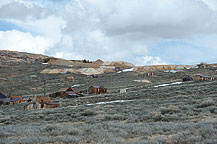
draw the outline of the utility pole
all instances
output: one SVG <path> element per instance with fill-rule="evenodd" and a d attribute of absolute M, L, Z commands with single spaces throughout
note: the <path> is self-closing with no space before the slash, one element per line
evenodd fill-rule
<path fill-rule="evenodd" d="M 46 80 L 44 80 L 44 98 L 45 96 L 45 88 Z"/>

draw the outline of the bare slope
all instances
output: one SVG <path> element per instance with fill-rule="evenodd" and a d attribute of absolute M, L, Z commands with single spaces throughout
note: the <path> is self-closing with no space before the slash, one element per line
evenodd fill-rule
<path fill-rule="evenodd" d="M 194 76 L 196 74 L 212 75 L 217 76 L 216 67 L 184 69 L 176 73 L 170 73 L 162 71 L 155 71 L 155 76 L 147 76 L 145 72 L 133 72 L 111 73 L 100 75 L 99 78 L 93 78 L 80 74 L 69 73 L 55 74 L 40 73 L 45 69 L 55 69 L 78 68 L 65 65 L 43 65 L 41 61 L 23 62 L 12 62 L 7 59 L 3 60 L 1 59 L 2 64 L 0 68 L 1 77 L 0 82 L 0 91 L 7 95 L 24 95 L 26 98 L 34 96 L 39 96 L 43 95 L 44 79 L 46 82 L 46 96 L 52 93 L 76 84 L 76 91 L 86 90 L 91 85 L 102 85 L 108 89 L 108 93 L 99 95 L 86 95 L 85 97 L 74 99 L 52 99 L 53 102 L 61 103 L 62 107 L 54 109 L 28 110 L 23 109 L 24 104 L 4 106 L 0 106 L 0 143 L 101 143 L 161 143 L 217 143 L 217 81 L 189 82 L 165 86 L 155 87 L 164 84 L 169 84 L 180 81 L 186 75 Z M 69 81 L 65 78 L 74 76 L 75 81 Z M 134 80 L 145 80 L 150 83 L 139 82 Z"/>

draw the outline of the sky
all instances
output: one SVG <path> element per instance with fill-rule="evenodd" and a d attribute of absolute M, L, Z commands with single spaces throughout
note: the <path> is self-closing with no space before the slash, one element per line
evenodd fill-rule
<path fill-rule="evenodd" d="M 83 59 L 94 60 L 101 59 L 105 61 L 126 61 L 138 65 L 179 64 L 197 64 L 201 62 L 212 63 L 217 63 L 217 0 L 0 0 L 0 50 L 9 50 L 42 54 L 67 59 Z"/>

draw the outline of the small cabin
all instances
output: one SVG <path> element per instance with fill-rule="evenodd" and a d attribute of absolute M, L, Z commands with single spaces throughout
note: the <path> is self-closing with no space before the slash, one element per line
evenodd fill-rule
<path fill-rule="evenodd" d="M 70 77 L 66 77 L 65 79 L 66 81 L 70 81 L 70 82 L 75 80 L 76 79 L 72 76 Z"/>
<path fill-rule="evenodd" d="M 90 78 L 98 78 L 100 77 L 96 74 L 94 74 L 90 76 L 92 77 Z"/>
<path fill-rule="evenodd" d="M 153 72 L 149 72 L 145 74 L 143 75 L 145 76 L 154 76 L 156 74 Z"/>
<path fill-rule="evenodd" d="M 89 86 L 88 93 L 91 94 L 96 94 L 107 93 L 107 89 L 102 86 L 91 86 L 90 88 Z"/>
<path fill-rule="evenodd" d="M 194 77 L 194 81 L 212 81 L 216 79 L 212 76 L 199 75 L 195 75 Z"/>
<path fill-rule="evenodd" d="M 83 95 L 77 93 L 73 91 L 66 91 L 64 95 L 64 98 L 75 98 L 83 96 Z"/>
<path fill-rule="evenodd" d="M 63 98 L 75 98 L 83 96 L 82 94 L 75 92 L 74 91 L 71 87 L 69 88 L 68 88 L 62 91 L 51 94 L 50 97 L 51 97 L 58 98 L 56 97 Z"/>
<path fill-rule="evenodd" d="M 24 102 L 23 97 L 24 96 L 9 96 L 10 102 L 10 104 L 18 104 Z"/>
<path fill-rule="evenodd" d="M 39 97 L 37 96 L 33 98 L 30 102 L 30 103 L 24 106 L 24 109 L 45 109 L 52 108 L 56 108 L 60 107 L 60 104 L 53 103 L 49 97 Z"/>
<path fill-rule="evenodd" d="M 0 94 L 0 105 L 2 105 L 3 103 L 3 105 L 18 104 L 22 102 L 24 102 L 23 97 L 24 96 L 12 96 L 8 97 L 1 93 Z"/>

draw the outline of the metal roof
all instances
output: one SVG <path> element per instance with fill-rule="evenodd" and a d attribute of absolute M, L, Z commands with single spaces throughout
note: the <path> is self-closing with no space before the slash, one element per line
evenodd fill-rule
<path fill-rule="evenodd" d="M 3 95 L 5 94 L 0 93 L 0 98 L 7 98 L 7 96 Z"/>

